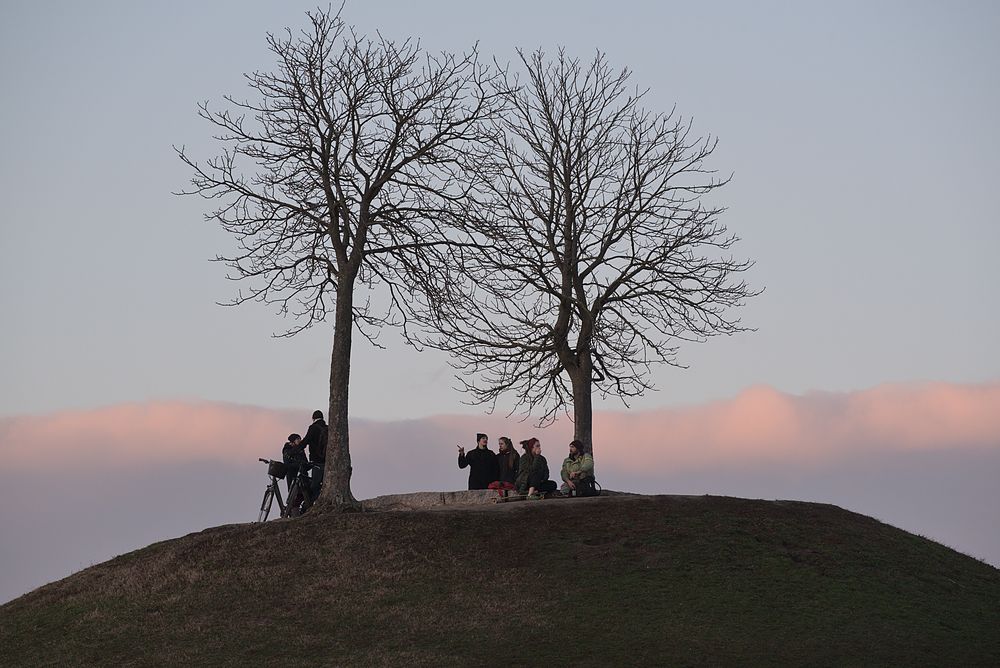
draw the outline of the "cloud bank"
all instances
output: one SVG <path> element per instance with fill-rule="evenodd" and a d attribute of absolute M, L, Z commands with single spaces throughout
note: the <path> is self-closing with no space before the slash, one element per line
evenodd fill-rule
<path fill-rule="evenodd" d="M 766 387 L 751 388 L 732 400 L 684 409 L 666 409 L 635 414 L 611 413 L 600 415 L 598 424 L 605 439 L 623 442 L 625 453 L 613 460 L 625 470 L 639 474 L 651 461 L 682 469 L 745 465 L 763 462 L 784 462 L 800 466 L 822 466 L 846 458 L 877 452 L 947 451 L 959 448 L 1000 449 L 1000 384 L 973 386 L 929 384 L 917 386 L 885 386 L 854 393 L 814 393 L 803 396 L 786 395 Z"/>
<path fill-rule="evenodd" d="M 700 406 L 637 412 L 596 412 L 594 418 L 595 448 L 603 466 L 625 473 L 644 473 L 651 465 L 690 470 L 778 461 L 804 466 L 821 466 L 858 454 L 1000 448 L 1000 383 L 980 385 L 935 384 L 897 386 L 889 385 L 854 393 L 813 393 L 802 396 L 784 394 L 767 387 L 753 387 L 733 399 Z M 40 455 L 83 468 L 151 466 L 180 462 L 231 463 L 276 454 L 290 431 L 304 433 L 312 410 L 292 411 L 210 402 L 160 402 L 114 406 L 102 409 L 0 419 L 0 472 L 36 463 Z M 499 434 L 519 439 L 535 434 L 542 439 L 549 457 L 562 455 L 573 429 L 566 420 L 540 431 L 528 423 L 491 416 L 464 415 L 392 422 L 352 421 L 352 450 L 356 457 L 387 463 L 403 458 L 414 467 L 413 453 L 441 449 L 451 455 L 447 446 L 472 443 L 475 431 L 489 431 L 494 444 Z"/>
<path fill-rule="evenodd" d="M 993 488 L 1000 472 L 1000 383 L 971 385 L 935 384 L 888 385 L 854 393 L 789 395 L 764 387 L 751 388 L 732 399 L 699 406 L 636 412 L 596 412 L 593 420 L 598 477 L 607 488 L 654 493 L 705 493 L 832 502 L 928 536 L 1000 565 L 1000 492 Z M 305 431 L 314 406 L 295 411 L 199 401 L 128 404 L 94 410 L 0 419 L 0 483 L 13 500 L 1 505 L 0 602 L 84 566 L 150 542 L 214 525 L 253 520 L 266 477 L 256 457 L 277 457 L 288 433 Z M 389 493 L 464 488 L 466 475 L 455 466 L 456 445 L 472 445 L 476 431 L 519 439 L 537 435 L 555 471 L 572 436 L 572 425 L 565 420 L 543 430 L 500 416 L 442 416 L 391 422 L 353 420 L 351 439 L 355 495 L 362 498 Z"/>

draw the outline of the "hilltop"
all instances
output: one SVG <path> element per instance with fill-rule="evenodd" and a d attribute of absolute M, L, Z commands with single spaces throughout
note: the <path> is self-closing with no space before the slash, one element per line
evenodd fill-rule
<path fill-rule="evenodd" d="M 589 499 L 308 516 L 296 520 L 223 526 L 148 546 L 52 583 L 0 607 L 0 665 L 106 664 L 111 665 L 680 665 L 703 664 L 844 665 L 1000 665 L 1000 570 L 931 541 L 830 505 L 717 497 L 609 496 Z"/>

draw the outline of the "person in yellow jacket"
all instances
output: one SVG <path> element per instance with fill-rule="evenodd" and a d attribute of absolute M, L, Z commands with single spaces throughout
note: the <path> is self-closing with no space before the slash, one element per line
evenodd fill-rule
<path fill-rule="evenodd" d="M 571 495 L 576 491 L 578 484 L 581 480 L 594 478 L 594 464 L 592 456 L 584 452 L 584 445 L 578 440 L 573 440 L 569 445 L 569 455 L 563 462 L 561 470 L 561 477 L 563 481 L 561 488 L 562 494 Z"/>

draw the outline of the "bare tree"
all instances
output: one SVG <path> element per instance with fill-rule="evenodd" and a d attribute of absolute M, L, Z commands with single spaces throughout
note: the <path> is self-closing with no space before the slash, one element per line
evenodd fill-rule
<path fill-rule="evenodd" d="M 491 144 L 472 158 L 479 177 L 464 220 L 479 242 L 477 249 L 461 248 L 431 294 L 422 318 L 437 332 L 423 341 L 453 354 L 460 381 L 477 402 L 494 407 L 502 394 L 516 394 L 513 411 L 541 411 L 540 426 L 571 406 L 576 436 L 592 451 L 592 394 L 615 395 L 626 401 L 650 388 L 652 364 L 677 365 L 678 343 L 746 330 L 728 311 L 756 293 L 737 277 L 752 265 L 727 255 L 736 240 L 719 220 L 724 209 L 705 200 L 729 179 L 720 180 L 704 165 L 717 145 L 713 138 L 694 137 L 689 123 L 673 113 L 652 113 L 639 107 L 643 93 L 630 91 L 628 70 L 613 72 L 600 52 L 588 66 L 560 52 L 552 62 L 540 51 L 528 55 L 518 52 L 527 73 L 523 85 L 508 73 L 502 85 L 508 105 Z"/>
<path fill-rule="evenodd" d="M 480 66 L 475 50 L 465 56 L 426 53 L 417 42 L 362 37 L 329 10 L 309 13 L 309 29 L 268 36 L 268 43 L 278 62 L 275 71 L 245 74 L 252 100 L 225 97 L 226 108 L 218 112 L 200 104 L 200 115 L 216 127 L 222 153 L 201 164 L 179 149 L 180 158 L 193 169 L 192 189 L 185 192 L 221 202 L 208 216 L 234 235 L 240 251 L 231 256 L 216 258 L 232 267 L 231 279 L 248 281 L 248 291 L 239 293 L 232 305 L 254 300 L 278 305 L 281 314 L 294 316 L 296 325 L 282 335 L 290 336 L 333 315 L 327 462 L 320 505 L 354 509 L 358 505 L 350 488 L 351 468 L 348 421 L 352 339 L 354 327 L 374 343 L 382 325 L 405 324 L 411 286 L 420 282 L 419 275 L 441 264 L 444 247 L 454 239 L 445 233 L 450 202 L 462 199 L 468 181 L 461 176 L 459 159 L 466 144 L 480 141 L 481 121 L 491 116 L 496 87 L 490 85 L 490 69 Z"/>

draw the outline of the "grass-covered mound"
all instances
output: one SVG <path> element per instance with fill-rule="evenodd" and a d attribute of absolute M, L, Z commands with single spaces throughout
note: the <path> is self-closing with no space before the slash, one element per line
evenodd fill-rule
<path fill-rule="evenodd" d="M 0 664 L 209 665 L 682 665 L 700 664 L 839 665 L 1000 665 L 1000 571 L 933 542 L 829 505 L 710 497 L 657 497 L 623 496 L 417 511 L 307 516 L 297 520 L 220 527 L 149 546 L 53 583 L 0 607 Z"/>

